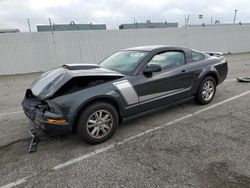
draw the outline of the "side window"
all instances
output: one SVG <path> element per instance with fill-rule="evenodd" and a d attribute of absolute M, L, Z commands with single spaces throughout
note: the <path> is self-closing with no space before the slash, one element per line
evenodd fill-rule
<path fill-rule="evenodd" d="M 192 51 L 192 60 L 194 61 L 198 61 L 204 59 L 204 55 L 203 54 L 198 52 Z"/>
<path fill-rule="evenodd" d="M 169 52 L 165 52 L 158 54 L 157 54 L 150 60 L 148 64 L 159 64 L 161 66 L 162 70 L 179 66 L 185 64 L 185 57 L 183 52 L 175 51 L 167 51 Z"/>

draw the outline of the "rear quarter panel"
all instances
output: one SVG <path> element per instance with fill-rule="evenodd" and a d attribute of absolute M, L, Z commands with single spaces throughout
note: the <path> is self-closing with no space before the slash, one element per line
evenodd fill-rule
<path fill-rule="evenodd" d="M 200 84 L 200 83 L 205 77 L 209 75 L 214 75 L 212 76 L 216 77 L 217 85 L 223 82 L 225 79 L 227 75 L 228 69 L 227 60 L 223 57 L 210 57 L 208 58 L 200 61 L 194 62 L 190 62 L 190 66 L 194 66 L 193 68 L 198 72 L 196 73 L 200 72 L 199 73 L 194 83 L 192 91 L 194 93 L 196 93 Z"/>

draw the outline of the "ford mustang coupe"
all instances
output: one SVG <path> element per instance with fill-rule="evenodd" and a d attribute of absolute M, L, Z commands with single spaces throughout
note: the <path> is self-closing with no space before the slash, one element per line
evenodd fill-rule
<path fill-rule="evenodd" d="M 168 46 L 144 46 L 126 49 L 114 53 L 98 64 L 68 64 L 45 73 L 31 84 L 30 88 L 26 92 L 25 97 L 22 103 L 23 109 L 28 118 L 33 121 L 36 128 L 40 128 L 50 134 L 64 134 L 70 132 L 76 132 L 80 138 L 91 144 L 98 144 L 108 139 L 113 135 L 117 128 L 119 123 L 163 109 L 171 105 L 183 102 L 194 98 L 197 103 L 203 105 L 210 103 L 215 95 L 216 87 L 225 80 L 228 70 L 227 60 L 219 53 L 210 53 L 200 52 L 187 48 Z"/>

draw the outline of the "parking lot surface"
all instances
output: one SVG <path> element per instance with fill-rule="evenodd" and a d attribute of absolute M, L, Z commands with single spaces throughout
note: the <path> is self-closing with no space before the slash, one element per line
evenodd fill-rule
<path fill-rule="evenodd" d="M 0 187 L 97 187 L 233 187 L 250 187 L 250 83 L 240 83 L 235 80 L 236 77 L 250 76 L 250 54 L 235 54 L 226 56 L 229 61 L 229 73 L 226 81 L 217 88 L 216 96 L 211 104 L 204 106 L 197 105 L 192 101 L 168 109 L 121 125 L 113 137 L 105 143 L 93 146 L 78 140 L 75 135 L 52 137 L 42 136 L 36 152 L 31 154 L 26 153 L 31 139 L 27 131 L 32 125 L 23 113 L 20 104 L 26 88 L 40 73 L 11 76 L 0 76 Z"/>

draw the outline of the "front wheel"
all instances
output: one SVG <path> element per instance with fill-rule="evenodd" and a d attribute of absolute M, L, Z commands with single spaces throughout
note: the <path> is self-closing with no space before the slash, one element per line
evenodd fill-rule
<path fill-rule="evenodd" d="M 98 144 L 105 141 L 111 137 L 117 129 L 119 121 L 118 114 L 116 110 L 111 104 L 104 102 L 97 102 L 87 107 L 82 113 L 78 122 L 77 127 L 77 133 L 80 138 L 87 142 L 91 144 Z"/>
<path fill-rule="evenodd" d="M 201 82 L 199 87 L 198 92 L 195 97 L 195 101 L 199 104 L 205 105 L 211 102 L 216 92 L 216 82 L 214 78 L 210 76 L 209 76 L 205 78 L 204 78 L 202 82 Z"/>

